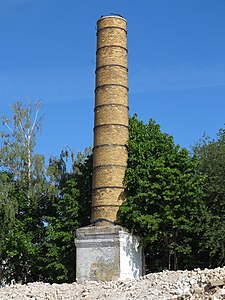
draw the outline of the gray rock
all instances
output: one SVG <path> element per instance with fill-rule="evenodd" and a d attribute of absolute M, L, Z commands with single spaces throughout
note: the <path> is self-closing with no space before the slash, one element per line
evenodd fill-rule
<path fill-rule="evenodd" d="M 186 299 L 191 300 L 210 300 L 225 299 L 225 285 L 224 281 L 225 275 L 225 266 L 224 268 L 208 269 L 203 270 L 197 269 L 190 271 L 164 271 L 159 273 L 149 274 L 138 280 L 122 280 L 114 282 L 88 282 L 81 284 L 75 282 L 71 284 L 50 284 L 38 282 L 34 283 L 30 283 L 26 285 L 16 284 L 0 288 L 0 299 L 3 300 L 76 300 L 88 299 L 89 300 L 100 300 L 104 299 L 113 300 L 134 300 L 143 299 L 154 300 L 167 300 L 171 299 L 176 300 Z"/>

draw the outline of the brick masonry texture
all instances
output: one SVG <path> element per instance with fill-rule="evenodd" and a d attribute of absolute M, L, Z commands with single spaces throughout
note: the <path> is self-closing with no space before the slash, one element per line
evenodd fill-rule
<path fill-rule="evenodd" d="M 128 137 L 128 132 L 127 128 L 123 126 L 108 125 L 106 126 L 100 126 L 95 128 L 94 143 L 95 145 L 99 145 L 118 144 L 124 145 L 127 143 Z M 110 135 L 108 134 L 109 128 L 110 126 Z"/>
<path fill-rule="evenodd" d="M 122 146 L 118 146 L 106 145 L 107 146 L 102 146 L 95 149 L 95 153 L 96 153 L 94 160 L 94 167 L 108 164 L 112 165 L 112 164 L 120 166 L 125 166 L 126 168 L 127 151 L 126 147 Z"/>
<path fill-rule="evenodd" d="M 113 64 L 118 65 L 127 66 L 127 53 L 126 49 L 118 47 L 103 47 L 98 50 L 98 54 L 96 62 L 96 68 L 98 69 L 99 67 L 112 64 L 112 60 L 113 62 Z"/>
<path fill-rule="evenodd" d="M 97 126 L 101 124 L 120 124 L 129 126 L 128 125 L 128 109 L 126 106 L 122 106 L 114 104 L 112 105 L 106 105 L 98 107 L 95 111 L 95 126 Z"/>
<path fill-rule="evenodd" d="M 92 185 L 93 189 L 99 188 L 103 187 L 114 186 L 114 188 L 119 187 L 123 187 L 123 181 L 125 173 L 125 168 L 123 167 L 114 166 L 110 165 L 106 166 L 98 167 L 99 168 L 94 168 L 93 173 L 93 181 Z M 112 203 L 116 202 L 117 199 L 112 199 Z M 104 199 L 102 199 L 102 200 L 104 204 Z"/>
<path fill-rule="evenodd" d="M 109 103 L 115 104 L 113 103 L 127 105 L 128 93 L 127 89 L 122 86 L 104 86 L 102 87 L 97 89 L 95 93 L 95 106 L 103 104 L 111 104 Z"/>
<path fill-rule="evenodd" d="M 124 68 L 120 66 L 116 66 L 112 65 L 113 66 L 106 66 L 101 68 L 97 70 L 96 77 L 96 88 L 102 85 L 107 84 L 120 84 L 126 87 L 127 87 L 128 84 L 127 79 L 127 70 Z"/>
<path fill-rule="evenodd" d="M 99 218 L 105 218 L 113 223 L 117 218 L 118 211 L 124 197 L 124 187 L 123 183 L 127 162 L 127 148 L 126 146 L 128 138 L 128 84 L 126 22 L 123 18 L 114 16 L 100 18 L 97 23 L 97 40 L 96 63 L 96 78 L 95 101 L 94 143 L 93 161 L 92 206 L 92 220 L 94 221 Z M 104 226 L 104 223 L 98 222 L 96 226 Z"/>

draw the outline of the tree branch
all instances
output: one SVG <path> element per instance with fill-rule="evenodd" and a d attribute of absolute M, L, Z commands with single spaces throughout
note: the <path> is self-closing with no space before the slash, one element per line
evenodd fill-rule
<path fill-rule="evenodd" d="M 4 125 L 10 130 L 12 134 L 14 133 L 13 129 L 6 123 L 8 122 L 5 122 Z"/>

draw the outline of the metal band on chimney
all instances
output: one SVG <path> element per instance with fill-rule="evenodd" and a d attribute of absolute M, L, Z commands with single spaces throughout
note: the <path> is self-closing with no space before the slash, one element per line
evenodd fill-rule
<path fill-rule="evenodd" d="M 128 89 L 127 42 L 126 37 L 127 33 L 126 26 L 126 20 L 119 16 L 106 16 L 99 19 L 97 23 L 97 40 L 96 63 L 95 110 L 94 138 L 93 159 L 93 173 L 92 196 L 92 222 L 97 226 L 104 226 L 105 222 L 99 222 L 97 220 L 106 219 L 113 223 L 117 220 L 118 211 L 123 199 L 125 199 L 124 188 L 124 178 L 127 165 L 128 116 Z"/>

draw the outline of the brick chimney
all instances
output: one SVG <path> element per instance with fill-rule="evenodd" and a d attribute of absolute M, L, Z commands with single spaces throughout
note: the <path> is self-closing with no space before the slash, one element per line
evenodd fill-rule
<path fill-rule="evenodd" d="M 123 182 L 127 163 L 127 148 L 126 146 L 128 138 L 128 79 L 127 56 L 127 41 L 126 20 L 119 16 L 107 16 L 99 19 L 97 23 L 97 40 L 96 63 L 96 84 L 95 93 L 94 126 L 93 176 L 92 193 L 92 221 L 98 226 L 105 226 L 107 222 L 115 222 L 117 219 L 117 213 L 124 197 L 124 186 Z"/>

